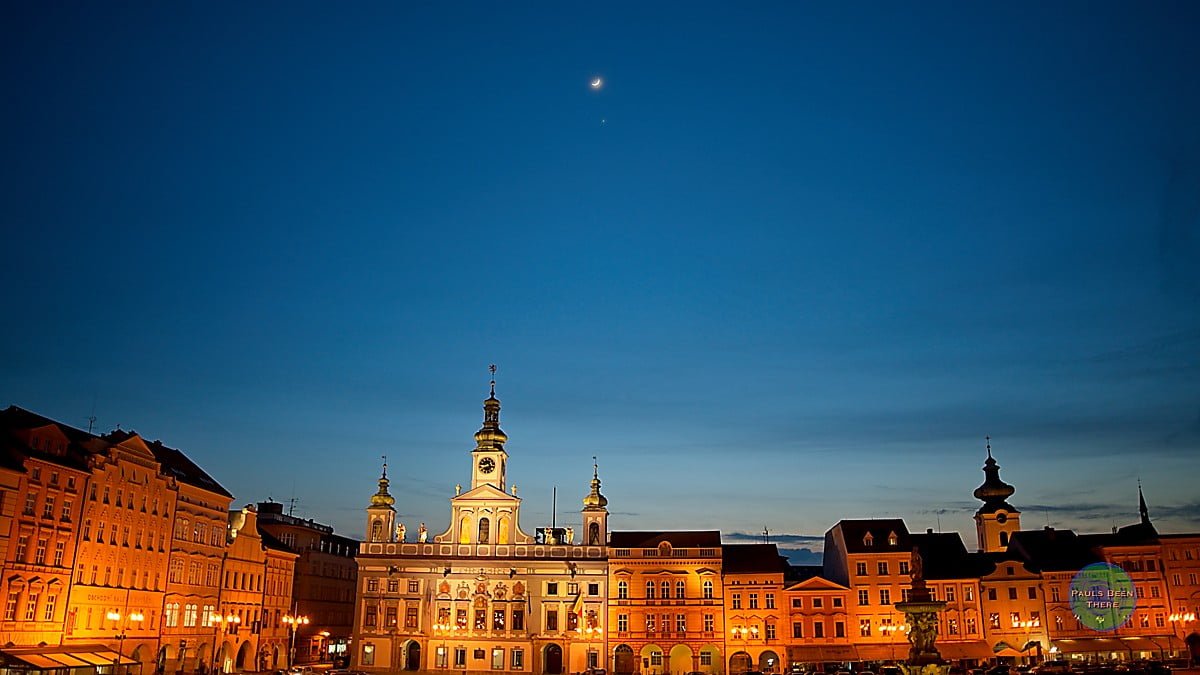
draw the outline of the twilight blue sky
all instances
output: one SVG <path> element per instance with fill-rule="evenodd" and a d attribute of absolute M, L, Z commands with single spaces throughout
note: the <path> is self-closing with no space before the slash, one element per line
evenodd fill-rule
<path fill-rule="evenodd" d="M 1097 531 L 1134 520 L 1138 475 L 1162 530 L 1200 530 L 1200 106 L 1200 6 L 1196 3 L 636 3 L 12 3 L 0 8 L 0 172 L 5 330 L 0 331 L 0 405 L 16 404 L 83 428 L 94 409 L 99 431 L 121 425 L 185 450 L 244 502 L 299 497 L 297 511 L 357 536 L 383 453 L 390 456 L 398 507 L 406 520 L 444 527 L 454 483 L 469 481 L 469 456 L 492 361 L 496 363 L 513 480 L 522 488 L 525 529 L 550 521 L 551 486 L 559 486 L 559 522 L 574 520 L 597 454 L 616 528 L 719 528 L 729 535 L 768 528 L 802 547 L 842 517 L 905 516 L 911 528 L 969 529 L 987 433 L 1029 528 L 1051 523 Z"/>

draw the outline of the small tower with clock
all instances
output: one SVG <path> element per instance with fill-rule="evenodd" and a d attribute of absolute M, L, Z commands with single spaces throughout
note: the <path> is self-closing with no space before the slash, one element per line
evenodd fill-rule
<path fill-rule="evenodd" d="M 989 436 L 987 442 L 987 458 L 984 465 L 985 481 L 972 494 L 983 503 L 974 516 L 976 523 L 978 546 L 981 552 L 1001 552 L 1007 549 L 1011 535 L 1020 530 L 1020 511 L 1007 502 L 1007 498 L 1014 494 L 1015 488 L 1001 480 L 999 476 L 999 465 L 992 456 Z"/>
<path fill-rule="evenodd" d="M 475 434 L 476 447 L 471 454 L 473 464 L 471 490 L 488 483 L 502 492 L 506 491 L 506 466 L 508 456 L 504 446 L 508 436 L 499 427 L 500 402 L 495 395 L 495 365 L 490 366 L 492 375 L 490 396 L 484 401 L 484 416 L 483 425 Z"/>

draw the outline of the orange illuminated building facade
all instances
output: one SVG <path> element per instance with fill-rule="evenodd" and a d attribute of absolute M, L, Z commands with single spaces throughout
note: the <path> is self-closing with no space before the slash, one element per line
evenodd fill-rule
<path fill-rule="evenodd" d="M 227 549 L 222 577 L 217 630 L 218 637 L 217 668 L 224 672 L 273 670 L 285 667 L 287 659 L 287 644 L 280 638 L 282 624 L 277 616 L 265 617 L 263 600 L 268 576 L 268 544 L 257 529 L 257 513 L 252 505 L 229 512 Z M 271 622 L 273 630 L 264 636 L 264 622 Z"/>
<path fill-rule="evenodd" d="M 161 473 L 159 463 L 145 441 L 135 433 L 117 431 L 103 438 L 105 445 L 89 455 L 91 474 L 82 510 L 74 579 L 62 641 L 64 645 L 111 642 L 116 638 L 118 652 L 139 663 L 154 662 L 159 655 L 161 621 L 170 550 L 168 545 L 176 502 L 175 482 Z"/>
<path fill-rule="evenodd" d="M 722 570 L 724 577 L 724 608 L 728 654 L 728 672 L 736 674 L 752 671 L 758 671 L 768 674 L 783 672 L 786 657 L 785 610 L 783 603 L 783 592 L 788 566 L 786 559 L 780 556 L 775 544 L 726 544 L 722 546 Z"/>
<path fill-rule="evenodd" d="M 221 572 L 226 544 L 228 509 L 233 496 L 180 451 L 157 442 L 149 445 L 165 474 L 171 477 L 176 495 L 174 518 L 167 540 L 169 552 L 161 627 L 161 663 L 167 672 L 200 670 L 212 664 L 216 645 Z"/>
<path fill-rule="evenodd" d="M 617 531 L 612 533 L 609 543 L 609 644 L 613 654 L 612 671 L 619 674 L 638 672 L 653 675 L 686 672 L 725 673 L 727 644 L 722 576 L 722 553 L 720 533 L 716 531 L 671 531 L 663 532 Z"/>
<path fill-rule="evenodd" d="M 783 641 L 786 646 L 787 665 L 809 672 L 820 670 L 828 663 L 833 670 L 840 664 L 858 660 L 849 631 L 851 591 L 847 586 L 833 582 L 821 576 L 822 568 L 816 567 L 791 567 L 788 582 L 783 592 L 783 605 L 786 610 Z"/>
<path fill-rule="evenodd" d="M 68 616 L 68 601 L 84 492 L 89 480 L 88 460 L 98 438 L 13 406 L 0 413 L 0 426 L 7 468 L 5 482 L 13 492 L 5 492 L 2 505 L 8 526 L 3 575 L 0 579 L 0 644 L 28 645 L 57 644 L 62 640 L 64 622 Z M 20 477 L 13 481 L 14 471 Z"/>

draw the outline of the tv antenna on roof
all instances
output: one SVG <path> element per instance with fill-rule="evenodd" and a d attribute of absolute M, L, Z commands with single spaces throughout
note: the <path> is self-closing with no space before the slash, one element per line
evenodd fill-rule
<path fill-rule="evenodd" d="M 296 497 L 292 497 L 285 501 L 288 505 L 288 509 L 287 516 L 293 516 L 294 510 L 296 505 L 300 500 Z"/>

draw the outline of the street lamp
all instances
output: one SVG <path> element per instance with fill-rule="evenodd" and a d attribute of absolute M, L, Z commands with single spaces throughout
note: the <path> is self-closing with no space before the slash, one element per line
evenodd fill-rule
<path fill-rule="evenodd" d="M 447 637 L 459 630 L 459 625 L 447 621 L 443 623 L 435 623 L 432 627 L 435 635 L 440 635 L 442 643 L 439 653 L 435 659 L 435 667 L 447 670 L 448 666 Z"/>
<path fill-rule="evenodd" d="M 880 632 L 888 637 L 892 648 L 891 651 L 893 661 L 897 660 L 895 648 L 897 641 L 892 638 L 898 634 L 902 635 L 908 632 L 909 626 L 906 624 L 884 624 L 879 627 Z"/>
<path fill-rule="evenodd" d="M 1018 621 L 1013 623 L 1013 628 L 1025 630 L 1026 634 L 1026 642 L 1022 647 L 1022 653 L 1024 654 L 1028 648 L 1033 629 L 1040 627 L 1040 619 L 1028 620 Z M 1036 655 L 1036 660 L 1040 662 L 1042 655 L 1042 647 L 1041 640 L 1035 641 Z"/>
<path fill-rule="evenodd" d="M 119 632 L 116 636 L 118 643 L 118 647 L 117 652 L 118 658 L 114 660 L 114 673 L 116 672 L 121 660 L 123 656 L 123 643 L 127 636 L 126 633 L 130 621 L 140 622 L 144 620 L 144 616 L 141 612 L 135 611 L 124 617 L 125 621 L 121 623 L 123 618 L 120 612 L 114 610 L 107 612 L 106 617 L 109 620 L 117 623 Z"/>
<path fill-rule="evenodd" d="M 757 626 L 746 627 L 744 626 L 734 626 L 730 631 L 733 638 L 742 640 L 743 644 L 743 650 L 746 650 L 746 641 L 749 639 L 757 639 L 759 634 L 759 630 Z M 746 653 L 747 659 L 750 659 L 748 650 Z M 731 658 L 731 671 L 732 669 L 732 656 Z M 750 665 L 753 665 L 752 659 Z"/>
<path fill-rule="evenodd" d="M 218 651 L 217 644 L 219 637 L 220 626 L 225 624 L 225 631 L 227 634 L 232 631 L 236 633 L 237 627 L 241 620 L 240 616 L 232 613 L 225 616 L 213 613 L 210 617 L 210 621 L 214 626 L 213 672 L 215 673 L 219 668 L 218 663 Z"/>
<path fill-rule="evenodd" d="M 1195 621 L 1197 616 L 1194 612 L 1178 612 L 1170 614 L 1168 618 L 1172 626 L 1172 635 L 1176 634 L 1176 626 L 1181 627 L 1185 633 L 1187 629 L 1187 624 Z M 1189 665 L 1193 665 L 1194 661 L 1191 650 L 1188 651 L 1189 661 Z"/>
<path fill-rule="evenodd" d="M 297 616 L 286 615 L 282 617 L 281 621 L 289 626 L 290 634 L 290 639 L 289 658 L 288 665 L 289 669 L 294 665 L 295 659 L 295 643 L 296 633 L 299 626 L 310 624 L 310 619 L 306 616 L 301 615 Z"/>

